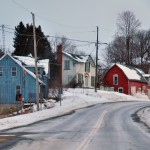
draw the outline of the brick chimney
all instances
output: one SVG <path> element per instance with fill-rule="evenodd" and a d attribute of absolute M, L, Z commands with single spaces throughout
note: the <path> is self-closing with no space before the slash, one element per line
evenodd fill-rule
<path fill-rule="evenodd" d="M 58 87 L 62 87 L 62 45 L 58 45 L 57 48 L 57 61 L 59 70 L 58 71 Z"/>

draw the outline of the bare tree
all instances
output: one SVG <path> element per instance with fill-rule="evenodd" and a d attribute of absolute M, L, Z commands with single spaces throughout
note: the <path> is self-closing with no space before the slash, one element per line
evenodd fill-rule
<path fill-rule="evenodd" d="M 77 49 L 76 46 L 72 41 L 68 40 L 68 38 L 64 36 L 60 37 L 56 36 L 54 40 L 51 41 L 52 46 L 55 51 L 58 44 L 59 46 L 61 44 L 63 48 L 63 52 L 64 51 L 71 53 L 74 53 L 72 54 L 76 53 Z"/>
<path fill-rule="evenodd" d="M 147 31 L 143 30 L 139 30 L 141 31 L 138 31 L 135 38 L 135 42 L 136 46 L 135 48 L 136 52 L 135 51 L 136 57 L 136 59 L 140 61 L 136 62 L 141 65 L 146 63 L 146 61 L 148 58 L 147 59 L 148 55 L 148 48 L 150 51 L 150 47 L 146 44 L 150 41 L 150 38 Z"/>
<path fill-rule="evenodd" d="M 139 20 L 137 20 L 133 12 L 129 11 L 124 11 L 124 12 L 119 14 L 118 17 L 117 25 L 118 29 L 118 33 L 123 36 L 125 37 L 126 45 L 126 51 L 128 55 L 127 56 L 127 60 L 128 60 L 127 64 L 132 64 L 132 51 L 131 46 L 132 40 L 138 28 L 141 24 Z"/>
<path fill-rule="evenodd" d="M 105 58 L 106 61 L 107 59 L 107 64 L 114 63 L 122 63 L 120 64 L 126 63 L 127 54 L 125 48 L 125 42 L 124 37 L 116 35 L 114 39 L 109 45 L 106 49 Z"/>
<path fill-rule="evenodd" d="M 54 51 L 56 51 L 57 44 L 58 45 L 60 45 L 61 43 L 63 50 L 63 51 L 74 54 L 81 55 L 85 55 L 85 52 L 82 50 L 78 50 L 76 45 L 73 41 L 69 40 L 66 36 L 59 37 L 55 36 L 57 37 L 53 40 L 51 40 L 51 44 L 53 48 Z"/>

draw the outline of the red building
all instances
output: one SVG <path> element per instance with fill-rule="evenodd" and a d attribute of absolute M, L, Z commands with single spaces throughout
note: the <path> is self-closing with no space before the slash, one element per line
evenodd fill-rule
<path fill-rule="evenodd" d="M 146 80 L 144 76 L 144 72 L 142 70 L 132 67 L 119 64 L 115 64 L 108 70 L 103 79 L 103 86 L 109 87 L 113 87 L 114 89 L 114 91 L 118 91 L 118 92 L 127 94 L 132 95 L 136 94 L 138 92 L 143 92 L 147 94 L 147 89 L 150 89 L 150 86 L 148 85 L 148 81 Z"/>

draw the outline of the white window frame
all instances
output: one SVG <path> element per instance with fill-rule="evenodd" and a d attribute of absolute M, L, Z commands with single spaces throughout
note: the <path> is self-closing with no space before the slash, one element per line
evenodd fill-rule
<path fill-rule="evenodd" d="M 11 67 L 11 75 L 12 77 L 16 77 L 17 75 L 17 67 Z M 15 68 L 15 70 L 12 69 Z M 12 74 L 15 73 L 15 75 Z"/>
<path fill-rule="evenodd" d="M 113 85 L 118 85 L 118 74 L 114 74 L 113 77 Z M 117 76 L 117 83 L 115 83 L 115 79 Z"/>
<path fill-rule="evenodd" d="M 3 68 L 4 67 L 0 66 L 1 70 L 0 68 L 0 77 L 4 76 L 3 75 Z"/>
<path fill-rule="evenodd" d="M 120 87 L 119 86 L 118 91 L 120 94 L 119 90 L 121 89 L 123 94 L 124 90 L 123 89 L 123 87 Z"/>
<path fill-rule="evenodd" d="M 70 70 L 70 60 L 64 60 L 64 70 Z"/>

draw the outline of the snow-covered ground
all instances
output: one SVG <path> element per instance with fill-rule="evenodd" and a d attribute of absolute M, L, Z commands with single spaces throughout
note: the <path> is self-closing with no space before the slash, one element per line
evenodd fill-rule
<path fill-rule="evenodd" d="M 140 121 L 144 123 L 150 128 L 150 107 L 145 107 L 147 108 L 144 108 L 137 112 L 137 114 L 140 119 Z"/>
<path fill-rule="evenodd" d="M 60 107 L 60 102 L 56 103 L 55 102 L 55 107 L 48 109 L 44 109 L 44 110 L 32 113 L 26 114 L 0 119 L 0 130 L 21 126 L 29 124 L 52 117 L 53 117 L 64 114 L 72 110 L 88 106 L 100 103 L 108 102 L 125 101 L 137 101 L 137 100 L 141 101 L 145 100 L 146 101 L 150 101 L 147 96 L 139 94 L 135 97 L 123 94 L 121 94 L 117 92 L 109 92 L 97 90 L 99 91 L 95 92 L 94 93 L 94 89 L 80 89 L 76 88 L 78 89 L 68 89 L 65 91 L 64 92 L 62 96 L 61 106 Z M 148 118 L 150 118 L 150 114 L 149 116 L 147 115 Z"/>

